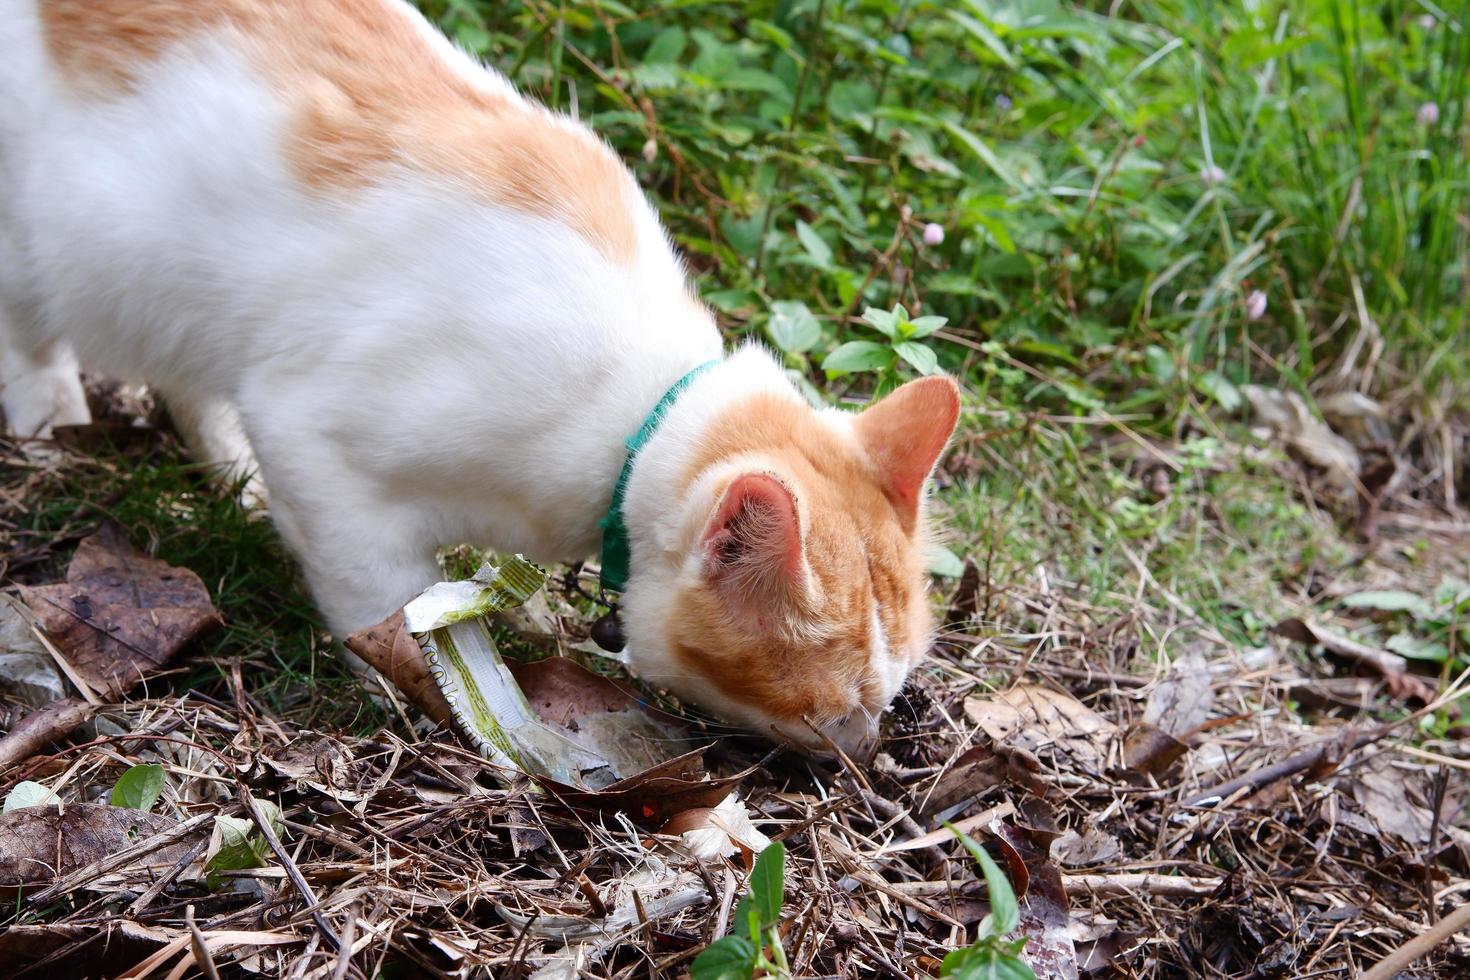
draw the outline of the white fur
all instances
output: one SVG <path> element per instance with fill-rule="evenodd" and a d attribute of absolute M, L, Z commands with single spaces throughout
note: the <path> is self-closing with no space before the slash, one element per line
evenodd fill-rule
<path fill-rule="evenodd" d="M 628 176 L 626 198 L 636 210 L 637 259 L 630 267 L 614 265 L 563 223 L 480 201 L 455 184 L 406 169 L 386 175 L 369 190 L 326 196 L 303 189 L 281 153 L 289 109 L 243 57 L 230 31 L 190 39 L 152 62 L 129 93 L 94 99 L 69 92 L 46 61 L 33 0 L 0 0 L 0 313 L 0 396 L 12 430 L 44 437 L 53 423 L 87 421 L 73 355 L 103 371 L 157 386 L 201 459 L 259 471 L 269 489 L 272 518 L 303 564 L 317 603 L 339 635 L 377 622 L 439 577 L 433 556 L 438 546 L 469 540 L 539 560 L 578 559 L 593 552 L 628 437 L 668 387 L 696 364 L 721 357 L 720 338 L 710 315 L 685 301 L 684 273 L 652 211 Z M 747 347 L 695 382 L 641 455 L 627 497 L 634 563 L 627 604 L 636 668 L 656 675 L 667 655 L 648 624 L 664 619 L 676 576 L 698 573 L 698 532 L 714 503 L 708 480 L 682 502 L 672 496 L 710 418 L 733 399 L 758 390 L 800 399 L 769 355 Z M 505 78 L 479 67 L 399 0 L 383 0 L 385 16 L 409 16 L 452 69 L 485 89 L 518 99 Z M 718 711 L 721 698 L 695 682 L 696 693 Z"/>

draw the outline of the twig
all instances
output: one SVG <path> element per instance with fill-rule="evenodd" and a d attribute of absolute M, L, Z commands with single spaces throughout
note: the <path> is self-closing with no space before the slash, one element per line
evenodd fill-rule
<path fill-rule="evenodd" d="M 189 933 L 191 949 L 194 961 L 204 975 L 207 980 L 220 980 L 219 973 L 206 941 L 195 920 L 194 905 L 191 903 L 186 906 L 185 915 L 185 923 Z"/>
<path fill-rule="evenodd" d="M 1349 738 L 1331 738 L 1278 762 L 1217 785 L 1184 801 L 1182 805 L 1188 807 L 1208 805 L 1225 801 L 1243 790 L 1253 791 L 1283 779 L 1319 766 L 1327 759 L 1329 753 L 1338 753 L 1342 757 L 1355 750 L 1383 738 L 1393 730 L 1390 726 L 1382 726 Z"/>
<path fill-rule="evenodd" d="M 242 781 L 239 785 L 242 801 L 273 853 L 284 869 L 288 879 L 306 904 L 318 928 L 335 951 L 340 951 L 344 946 L 320 909 L 318 899 L 285 849 L 247 786 Z"/>
<path fill-rule="evenodd" d="M 1470 926 L 1470 903 L 1464 903 L 1423 933 L 1409 940 L 1362 975 L 1359 980 L 1390 980 L 1419 958 L 1456 933 Z"/>
<path fill-rule="evenodd" d="M 0 770 L 5 769 L 39 752 L 41 748 L 67 735 L 93 717 L 99 709 L 95 706 L 72 699 L 62 699 L 27 715 L 0 740 Z"/>
<path fill-rule="evenodd" d="M 1122 873 L 1118 874 L 1065 874 L 1062 879 L 1068 895 L 1089 894 L 1103 896 L 1124 896 L 1142 893 L 1157 896 L 1191 896 L 1211 894 L 1219 887 L 1223 879 L 1210 877 L 1190 877 L 1143 873 Z"/>

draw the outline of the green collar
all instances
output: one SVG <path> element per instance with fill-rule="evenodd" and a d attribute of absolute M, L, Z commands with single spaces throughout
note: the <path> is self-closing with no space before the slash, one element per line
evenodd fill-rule
<path fill-rule="evenodd" d="M 695 379 L 720 362 L 709 361 L 692 369 L 671 386 L 649 413 L 637 432 L 625 441 L 627 455 L 613 492 L 612 501 L 607 513 L 598 523 L 603 532 L 600 558 L 601 568 L 601 584 L 603 591 L 621 592 L 626 585 L 630 569 L 630 549 L 623 509 L 625 494 L 637 454 L 654 434 L 662 420 L 677 399 Z"/>

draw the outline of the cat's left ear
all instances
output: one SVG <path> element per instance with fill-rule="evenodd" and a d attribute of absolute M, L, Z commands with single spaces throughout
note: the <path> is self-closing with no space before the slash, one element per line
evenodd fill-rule
<path fill-rule="evenodd" d="M 960 405 L 957 384 L 947 377 L 926 377 L 905 384 L 860 413 L 853 424 L 859 440 L 880 471 L 885 494 L 895 509 L 906 531 L 913 530 L 924 485 L 953 432 L 958 419 Z"/>

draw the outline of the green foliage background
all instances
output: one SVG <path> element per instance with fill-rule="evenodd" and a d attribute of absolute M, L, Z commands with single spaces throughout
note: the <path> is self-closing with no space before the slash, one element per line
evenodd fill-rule
<path fill-rule="evenodd" d="M 868 305 L 947 316 L 950 327 L 932 342 L 942 367 L 980 382 L 1000 352 L 1045 369 L 1020 398 L 1170 415 L 1203 399 L 1233 403 L 1227 382 L 1308 383 L 1327 366 L 1369 372 L 1368 386 L 1462 393 L 1470 297 L 1466 93 L 1470 67 L 1470 27 L 1463 4 L 1326 0 L 1064 4 L 1049 0 L 934 2 L 807 0 L 744 3 L 502 3 L 432 0 L 421 5 L 457 40 L 546 104 L 584 119 L 618 148 L 655 200 L 698 276 L 701 291 L 734 333 L 761 333 L 804 305 L 821 331 L 790 347 L 791 364 L 817 382 L 824 355 L 847 340 L 885 341 L 858 317 Z M 1268 301 L 1264 317 L 1248 319 L 1246 298 L 1258 289 Z M 943 227 L 943 244 L 923 244 L 924 224 Z"/>

